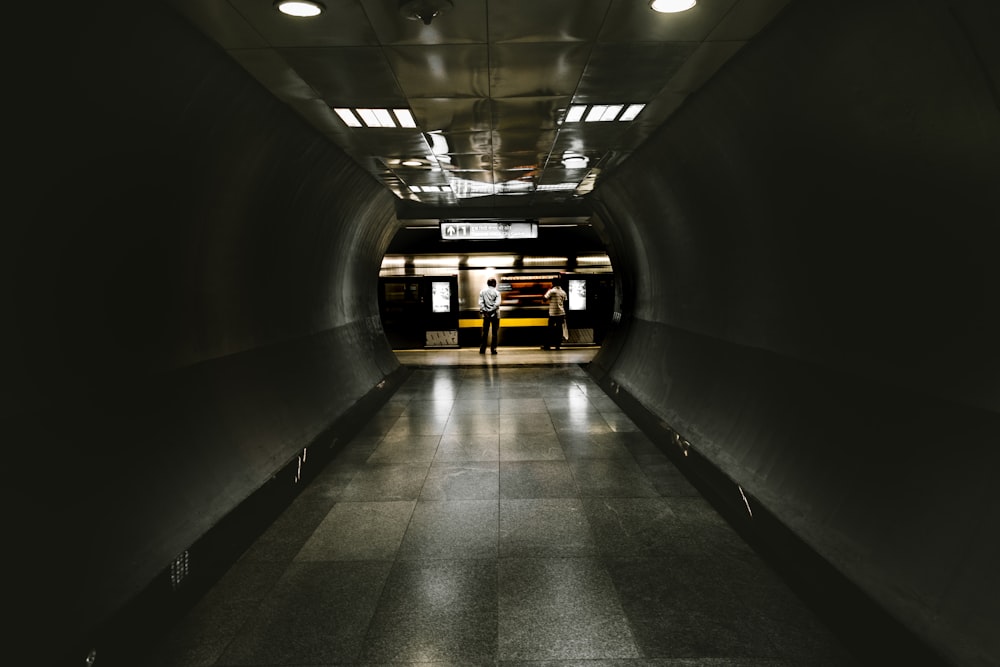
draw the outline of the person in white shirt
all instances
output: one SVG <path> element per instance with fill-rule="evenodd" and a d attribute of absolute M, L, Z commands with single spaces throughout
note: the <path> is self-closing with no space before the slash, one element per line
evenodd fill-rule
<path fill-rule="evenodd" d="M 565 304 L 567 299 L 567 295 L 558 282 L 553 282 L 543 297 L 549 306 L 549 312 L 546 344 L 540 349 L 549 350 L 553 348 L 560 351 L 563 333 L 563 326 L 566 316 Z"/>
<path fill-rule="evenodd" d="M 500 320 L 499 316 L 500 302 L 500 293 L 496 288 L 496 281 L 493 277 L 487 280 L 487 286 L 480 291 L 478 303 L 483 319 L 481 342 L 479 353 L 485 354 L 489 333 L 492 328 L 491 354 L 497 354 L 498 337 Z"/>

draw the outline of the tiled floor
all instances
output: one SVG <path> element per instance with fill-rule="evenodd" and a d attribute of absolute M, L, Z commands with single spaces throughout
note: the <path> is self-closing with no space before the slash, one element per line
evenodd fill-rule
<path fill-rule="evenodd" d="M 856 665 L 836 640 L 719 517 L 659 451 L 601 391 L 569 353 L 564 366 L 550 352 L 503 350 L 495 358 L 472 351 L 465 366 L 448 365 L 432 353 L 399 354 L 405 363 L 422 364 L 359 436 L 353 440 L 150 656 L 149 665 L 189 666 L 386 664 L 435 665 L 742 666 Z M 547 366 L 525 366 L 541 354 Z"/>

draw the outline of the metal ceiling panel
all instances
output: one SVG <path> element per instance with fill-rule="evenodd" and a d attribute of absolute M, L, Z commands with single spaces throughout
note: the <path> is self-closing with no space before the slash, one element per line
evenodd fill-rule
<path fill-rule="evenodd" d="M 596 46 L 590 63 L 583 74 L 577 94 L 574 98 L 574 103 L 593 103 L 597 104 L 647 102 L 657 95 L 697 48 L 698 43 L 665 43 L 601 44 Z"/>
<path fill-rule="evenodd" d="M 530 171 L 535 172 L 540 170 L 543 166 L 547 155 L 529 151 L 517 152 L 495 153 L 492 162 L 493 167 L 497 172 L 506 171 L 514 171 L 523 172 Z"/>
<path fill-rule="evenodd" d="M 608 13 L 607 19 L 598 39 L 599 42 L 629 43 L 634 42 L 699 42 L 704 40 L 737 2 L 737 0 L 701 0 L 691 9 L 685 12 L 664 14 L 652 11 L 647 0 L 612 0 L 612 6 Z M 755 2 L 758 0 L 742 0 L 746 2 Z"/>
<path fill-rule="evenodd" d="M 561 121 L 570 102 L 571 97 L 567 95 L 554 97 L 533 97 L 496 99 L 492 101 L 491 110 L 492 126 L 497 130 L 503 131 L 518 128 L 558 129 Z"/>
<path fill-rule="evenodd" d="M 317 99 L 318 93 L 312 85 L 308 83 L 293 69 L 289 65 L 286 59 L 273 49 L 241 49 L 233 52 L 232 57 L 238 62 L 262 84 L 281 100 L 289 103 L 302 100 Z"/>
<path fill-rule="evenodd" d="M 486 44 L 459 45 L 399 46 L 386 48 L 385 52 L 401 87 L 408 97 L 416 98 L 437 97 L 490 97 L 489 84 L 489 56 Z"/>
<path fill-rule="evenodd" d="M 589 168 L 573 169 L 558 168 L 548 167 L 538 181 L 540 185 L 554 185 L 568 183 L 579 184 L 590 170 Z"/>
<path fill-rule="evenodd" d="M 439 170 L 435 171 L 428 169 L 397 168 L 392 170 L 395 175 L 408 186 L 426 186 L 430 185 L 445 186 L 449 185 L 449 174 Z"/>
<path fill-rule="evenodd" d="M 450 178 L 461 179 L 486 183 L 493 183 L 493 174 L 492 169 L 460 168 L 462 169 L 453 169 L 448 172 Z"/>
<path fill-rule="evenodd" d="M 492 133 L 487 131 L 479 132 L 448 132 L 444 134 L 448 146 L 447 155 L 453 156 L 470 154 L 487 156 L 485 162 L 489 163 L 488 156 L 493 152 L 492 141 Z"/>
<path fill-rule="evenodd" d="M 306 99 L 294 100 L 289 103 L 298 113 L 314 127 L 329 137 L 333 138 L 338 145 L 345 146 L 351 139 L 350 134 L 340 121 L 324 101 L 315 99 Z"/>
<path fill-rule="evenodd" d="M 583 43 L 567 42 L 556 43 L 493 44 L 490 48 L 490 95 L 495 98 L 527 96 L 543 96 L 572 95 L 590 56 L 591 46 Z"/>
<path fill-rule="evenodd" d="M 363 128 L 351 128 L 351 144 L 357 149 L 368 154 L 406 158 L 424 158 L 432 152 L 424 136 L 419 130 L 411 129 L 383 128 Z"/>
<path fill-rule="evenodd" d="M 349 47 L 345 48 L 318 48 L 282 49 L 278 52 L 303 79 L 309 82 L 321 97 L 332 107 L 392 108 L 406 106 L 406 97 L 398 85 L 381 49 L 377 47 Z"/>
<path fill-rule="evenodd" d="M 664 123 L 675 111 L 787 5 L 790 0 L 700 0 L 692 10 L 678 14 L 655 14 L 645 0 L 454 0 L 454 7 L 425 24 L 400 15 L 398 0 L 327 0 L 325 13 L 311 19 L 287 17 L 274 10 L 272 0 L 166 0 L 183 16 L 222 47 L 263 85 L 405 201 L 439 211 L 451 207 L 484 211 L 497 206 L 581 208 L 581 198 Z M 413 129 L 348 128 L 330 107 L 367 108 L 410 108 L 419 127 Z M 633 121 L 566 122 L 566 111 L 575 105 L 647 103 Z M 399 164 L 406 158 L 419 158 L 422 166 L 411 170 Z M 440 192 L 422 192 L 424 185 Z"/>
<path fill-rule="evenodd" d="M 495 153 L 518 153 L 529 152 L 535 154 L 547 154 L 556 136 L 556 131 L 510 129 L 493 133 L 493 149 Z"/>
<path fill-rule="evenodd" d="M 419 126 L 427 131 L 442 130 L 448 132 L 453 131 L 489 131 L 491 127 L 491 105 L 489 98 L 418 98 L 410 97 L 410 107 Z"/>
<path fill-rule="evenodd" d="M 328 1 L 328 10 L 316 17 L 306 18 L 289 16 L 277 11 L 270 0 L 227 0 L 239 12 L 272 47 L 328 46 L 354 46 L 377 45 L 378 41 L 366 14 L 357 0 L 338 0 Z"/>
<path fill-rule="evenodd" d="M 627 129 L 629 124 L 613 122 L 582 123 L 567 125 L 560 129 L 557 137 L 552 146 L 552 153 L 560 155 L 567 150 L 576 153 L 583 153 L 590 151 L 602 153 L 614 146 Z"/>
<path fill-rule="evenodd" d="M 443 165 L 449 172 L 454 173 L 469 171 L 484 171 L 491 168 L 492 160 L 492 153 L 483 154 L 479 153 L 473 154 L 468 154 L 450 154 L 447 156 L 450 160 L 447 164 Z"/>
<path fill-rule="evenodd" d="M 512 42 L 589 42 L 596 39 L 610 4 L 610 0 L 506 0 L 502 2 L 490 2 L 489 10 L 490 41 L 495 43 Z"/>

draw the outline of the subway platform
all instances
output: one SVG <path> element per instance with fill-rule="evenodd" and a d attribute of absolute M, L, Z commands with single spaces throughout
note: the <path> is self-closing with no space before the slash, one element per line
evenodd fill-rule
<path fill-rule="evenodd" d="M 845 666 L 862 664 L 712 508 L 657 447 L 590 378 L 584 368 L 597 348 L 571 348 L 557 351 L 503 347 L 496 356 L 474 350 L 399 351 L 396 356 L 413 371 L 397 392 L 208 592 L 146 655 L 146 667 L 380 665 L 694 666 Z"/>

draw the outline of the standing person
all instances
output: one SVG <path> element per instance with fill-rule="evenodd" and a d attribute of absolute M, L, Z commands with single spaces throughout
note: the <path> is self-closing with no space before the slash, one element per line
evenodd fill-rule
<path fill-rule="evenodd" d="M 489 332 L 492 328 L 491 354 L 497 354 L 498 337 L 500 320 L 499 316 L 500 300 L 500 293 L 496 288 L 496 281 L 493 277 L 487 280 L 487 286 L 480 291 L 478 303 L 483 319 L 480 354 L 485 354 Z"/>
<path fill-rule="evenodd" d="M 567 295 L 560 285 L 558 281 L 554 281 L 543 297 L 549 306 L 549 312 L 546 344 L 540 349 L 549 350 L 554 346 L 555 350 L 560 350 L 561 346 L 563 330 L 566 314 L 565 306 Z"/>

